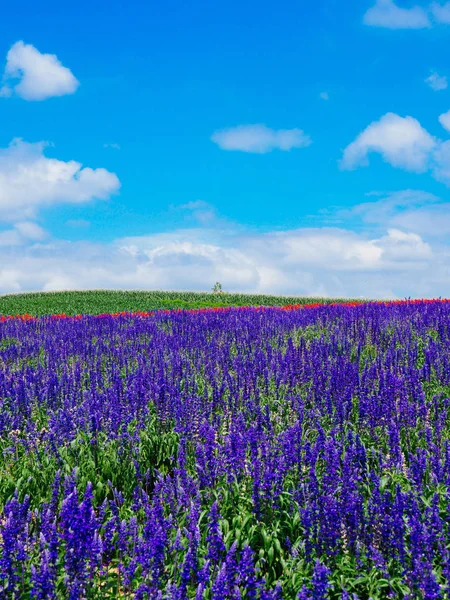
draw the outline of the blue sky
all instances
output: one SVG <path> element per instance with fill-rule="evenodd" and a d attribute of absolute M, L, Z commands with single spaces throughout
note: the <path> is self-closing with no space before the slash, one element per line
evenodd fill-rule
<path fill-rule="evenodd" d="M 4 73 L 0 99 L 0 292 L 101 287 L 130 288 L 209 289 L 217 279 L 230 291 L 390 297 L 448 295 L 450 212 L 450 151 L 446 145 L 450 128 L 447 48 L 450 31 L 450 3 L 381 0 L 246 2 L 231 0 L 227 3 L 167 1 L 155 3 L 82 0 L 73 6 L 46 0 L 37 12 L 35 2 L 10 3 L 3 8 L 0 26 L 0 66 Z"/>

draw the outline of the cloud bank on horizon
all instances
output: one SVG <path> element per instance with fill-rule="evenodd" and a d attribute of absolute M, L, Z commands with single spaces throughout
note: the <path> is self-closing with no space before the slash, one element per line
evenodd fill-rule
<path fill-rule="evenodd" d="M 358 234 L 347 226 L 306 227 L 279 231 L 253 231 L 224 222 L 207 203 L 198 201 L 185 208 L 196 216 L 197 225 L 164 233 L 120 238 L 109 243 L 73 242 L 49 238 L 44 231 L 31 229 L 31 223 L 17 223 L 0 237 L 0 260 L 5 266 L 0 272 L 0 285 L 5 292 L 16 292 L 32 289 L 55 290 L 59 289 L 120 288 L 205 290 L 205 281 L 221 281 L 226 290 L 269 293 L 276 289 L 278 293 L 326 296 L 362 296 L 377 298 L 396 298 L 399 283 L 414 295 L 430 296 L 444 288 L 448 270 L 442 240 L 450 231 L 450 205 L 439 198 L 420 190 L 406 190 L 363 203 L 350 210 L 338 209 L 334 215 L 349 224 L 358 222 L 364 229 Z M 14 245 L 14 254 L 8 252 L 7 244 Z M 369 236 L 366 225 L 378 234 Z M 361 281 L 365 283 L 361 295 Z"/>

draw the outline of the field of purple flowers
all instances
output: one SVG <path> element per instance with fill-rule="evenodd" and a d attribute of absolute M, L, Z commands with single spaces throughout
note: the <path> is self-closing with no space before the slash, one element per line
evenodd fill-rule
<path fill-rule="evenodd" d="M 0 324 L 0 597 L 4 599 L 49 598 L 92 599 L 102 598 L 197 599 L 313 599 L 450 598 L 450 303 L 408 303 L 395 305 L 330 306 L 296 310 L 227 309 L 221 312 L 183 312 L 62 319 L 8 320 Z"/>

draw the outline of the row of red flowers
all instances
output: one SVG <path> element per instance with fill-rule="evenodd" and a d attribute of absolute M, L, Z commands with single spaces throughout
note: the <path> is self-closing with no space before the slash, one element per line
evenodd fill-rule
<path fill-rule="evenodd" d="M 352 307 L 359 306 L 363 304 L 399 305 L 404 304 L 414 304 L 449 303 L 450 299 L 414 299 L 383 301 L 369 301 L 365 302 L 353 301 L 342 303 L 337 302 L 326 304 L 320 302 L 307 304 L 291 304 L 279 307 L 259 306 L 217 307 L 213 307 L 194 309 L 164 309 L 157 311 L 145 311 L 105 313 L 94 315 L 89 315 L 98 318 L 128 316 L 148 317 L 152 316 L 157 312 L 168 314 L 180 312 L 194 313 L 217 312 L 223 312 L 231 310 L 256 310 L 258 311 L 270 309 L 289 310 L 308 309 L 326 306 L 337 306 Z M 26 313 L 18 315 L 0 315 L 0 323 L 11 320 L 30 321 L 37 320 L 40 318 Z M 63 313 L 49 315 L 54 319 L 69 319 L 78 320 L 87 315 L 68 315 Z"/>

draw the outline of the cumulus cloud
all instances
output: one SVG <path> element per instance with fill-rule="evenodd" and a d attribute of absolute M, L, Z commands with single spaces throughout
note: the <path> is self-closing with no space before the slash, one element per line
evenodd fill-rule
<path fill-rule="evenodd" d="M 439 91 L 447 89 L 448 85 L 447 76 L 440 76 L 435 72 L 425 79 L 425 81 L 433 91 Z"/>
<path fill-rule="evenodd" d="M 341 169 L 352 169 L 358 166 L 368 166 L 368 153 L 375 152 L 381 154 L 384 160 L 393 166 L 418 173 L 422 173 L 429 170 L 434 179 L 441 182 L 450 188 L 450 141 L 443 141 L 432 136 L 423 128 L 417 120 L 411 117 L 404 118 L 392 113 L 387 113 L 378 121 L 371 123 L 344 151 L 340 165 Z M 449 124 L 449 113 L 444 113 L 439 118 L 442 125 L 447 128 Z"/>
<path fill-rule="evenodd" d="M 81 164 L 73 160 L 67 162 L 44 156 L 44 150 L 49 144 L 44 142 L 28 143 L 20 139 L 14 139 L 8 148 L 0 149 L 0 221 L 10 221 L 19 218 L 33 218 L 38 208 L 58 203 L 86 203 L 94 198 L 106 199 L 119 190 L 120 183 L 116 175 L 102 168 L 93 169 L 88 167 L 82 168 Z"/>
<path fill-rule="evenodd" d="M 298 230 L 279 232 L 274 232 L 250 237 L 246 245 L 246 252 L 250 254 L 256 250 L 262 264 L 266 263 L 268 255 L 274 257 L 275 261 L 286 267 L 302 266 L 304 268 L 308 266 L 331 268 L 338 271 L 370 269 L 380 260 L 382 252 L 372 241 L 364 239 L 351 231 L 334 228 L 303 228 Z"/>
<path fill-rule="evenodd" d="M 407 232 L 396 229 L 389 229 L 386 236 L 384 236 L 378 240 L 376 242 L 382 251 L 383 261 L 402 261 L 404 269 L 405 263 L 414 263 L 417 261 L 421 261 L 432 258 L 433 253 L 431 247 L 428 243 L 423 241 L 420 235 L 412 232 Z"/>
<path fill-rule="evenodd" d="M 431 26 L 427 13 L 424 9 L 419 6 L 415 6 L 407 9 L 398 7 L 393 0 L 377 0 L 376 4 L 367 10 L 363 17 L 363 21 L 366 25 L 378 27 L 382 27 L 392 29 L 418 29 L 427 28 Z"/>
<path fill-rule="evenodd" d="M 446 2 L 442 5 L 437 2 L 431 2 L 430 9 L 432 14 L 435 20 L 439 23 L 446 24 L 450 24 L 450 2 Z"/>
<path fill-rule="evenodd" d="M 445 113 L 444 113 L 439 116 L 439 121 L 444 128 L 448 131 L 450 132 L 450 110 Z"/>
<path fill-rule="evenodd" d="M 300 129 L 280 130 L 274 130 L 269 128 L 262 124 L 256 124 L 252 125 L 243 125 L 217 131 L 211 136 L 211 140 L 224 150 L 234 150 L 252 153 L 262 154 L 277 149 L 284 151 L 288 151 L 294 148 L 300 148 L 308 146 L 312 143 L 311 138 Z"/>
<path fill-rule="evenodd" d="M 70 70 L 62 65 L 56 56 L 51 54 L 42 54 L 33 46 L 18 40 L 10 49 L 8 53 L 3 78 L 4 84 L 0 91 L 1 96 L 8 97 L 14 94 L 26 100 L 33 101 L 39 101 L 55 96 L 62 96 L 73 93 L 78 89 L 79 83 Z"/>
<path fill-rule="evenodd" d="M 429 168 L 430 154 L 438 143 L 420 124 L 417 120 L 410 116 L 402 117 L 393 113 L 387 113 L 379 121 L 375 121 L 362 131 L 350 145 L 346 147 L 340 165 L 342 169 L 352 169 L 358 166 L 368 166 L 368 153 L 373 152 L 381 154 L 384 160 L 393 166 L 403 168 L 409 171 L 418 172 L 424 172 Z"/>

